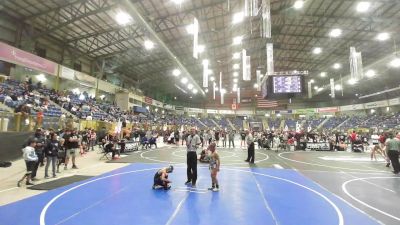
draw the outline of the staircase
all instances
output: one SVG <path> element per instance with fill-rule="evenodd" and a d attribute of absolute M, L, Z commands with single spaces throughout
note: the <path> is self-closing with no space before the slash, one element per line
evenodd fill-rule
<path fill-rule="evenodd" d="M 247 120 L 243 120 L 243 129 L 245 130 L 249 130 L 249 122 Z"/>
<path fill-rule="evenodd" d="M 340 128 L 342 126 L 349 120 L 350 120 L 350 117 L 344 121 L 338 125 L 338 126 L 334 128 L 335 130 Z"/>
<path fill-rule="evenodd" d="M 236 129 L 231 121 L 227 118 L 226 119 L 227 121 L 232 130 L 236 130 Z"/>
<path fill-rule="evenodd" d="M 215 123 L 215 125 L 218 129 L 222 129 L 221 128 L 219 124 L 214 121 L 216 120 L 210 119 L 211 120 L 214 125 Z"/>
<path fill-rule="evenodd" d="M 73 114 L 56 103 L 51 100 L 50 99 L 49 97 L 45 96 L 44 96 L 40 93 L 36 91 L 33 91 L 34 94 L 39 96 L 43 98 L 45 98 L 46 97 L 49 103 L 55 106 L 55 107 L 60 109 L 62 113 L 66 115 L 67 117 L 72 116 L 73 119 L 75 120 L 80 119 Z"/>
<path fill-rule="evenodd" d="M 268 125 L 268 120 L 265 118 L 263 118 L 262 121 L 262 123 L 264 130 L 270 130 L 269 123 Z"/>
<path fill-rule="evenodd" d="M 283 118 L 280 123 L 279 129 L 282 130 L 285 128 L 285 121 Z"/>
<path fill-rule="evenodd" d="M 14 110 L 10 107 L 2 103 L 0 103 L 0 111 L 10 112 L 14 112 Z"/>
<path fill-rule="evenodd" d="M 200 125 L 201 124 L 204 128 L 208 128 L 207 127 L 200 119 L 196 117 L 196 119 Z"/>
<path fill-rule="evenodd" d="M 316 129 L 318 129 L 322 128 L 323 125 L 328 121 L 329 121 L 330 118 L 327 118 L 321 122 L 317 127 Z"/>

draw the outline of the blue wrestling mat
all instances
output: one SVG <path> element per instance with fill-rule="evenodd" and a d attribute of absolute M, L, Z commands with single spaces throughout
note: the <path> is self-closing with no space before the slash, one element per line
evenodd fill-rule
<path fill-rule="evenodd" d="M 220 192 L 212 192 L 207 190 L 211 181 L 207 167 L 198 169 L 199 178 L 197 188 L 192 190 L 183 185 L 186 179 L 186 167 L 176 167 L 170 178 L 173 182 L 171 191 L 152 190 L 153 176 L 157 169 L 163 166 L 155 164 L 133 164 L 123 168 L 86 180 L 46 192 L 30 198 L 0 207 L 0 225 L 53 225 L 57 224 L 74 225 L 122 225 L 127 224 L 150 225 L 272 225 L 375 225 L 379 223 L 349 205 L 304 176 L 293 170 L 236 168 L 222 168 L 219 174 Z"/>

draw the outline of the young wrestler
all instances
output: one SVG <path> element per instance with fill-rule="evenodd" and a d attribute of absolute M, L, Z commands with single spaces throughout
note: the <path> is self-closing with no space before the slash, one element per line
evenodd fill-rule
<path fill-rule="evenodd" d="M 154 183 L 152 187 L 154 189 L 159 189 L 164 188 L 164 190 L 167 190 L 171 188 L 171 184 L 170 186 L 171 181 L 168 178 L 168 173 L 172 173 L 174 168 L 173 167 L 171 164 L 169 167 L 163 168 L 157 171 L 155 175 L 154 176 Z"/>
<path fill-rule="evenodd" d="M 217 152 L 216 151 L 216 145 L 215 143 L 211 143 L 208 148 L 211 152 L 210 156 L 209 157 L 210 161 L 209 162 L 209 168 L 211 173 L 212 187 L 208 190 L 217 191 L 219 190 L 219 186 L 217 178 L 217 174 L 220 170 L 220 158 Z"/>

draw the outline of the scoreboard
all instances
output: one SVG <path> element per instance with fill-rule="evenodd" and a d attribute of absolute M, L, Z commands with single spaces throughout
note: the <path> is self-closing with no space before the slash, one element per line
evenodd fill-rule
<path fill-rule="evenodd" d="M 300 76 L 293 75 L 291 76 L 273 76 L 272 79 L 273 93 L 278 94 L 297 93 L 301 93 L 302 91 L 302 77 Z"/>
<path fill-rule="evenodd" d="M 280 74 L 267 76 L 263 81 L 261 85 L 261 96 L 265 99 L 285 99 L 302 96 L 306 94 L 305 79 L 305 75 L 297 73 L 293 74 L 287 73 L 289 74 Z"/>

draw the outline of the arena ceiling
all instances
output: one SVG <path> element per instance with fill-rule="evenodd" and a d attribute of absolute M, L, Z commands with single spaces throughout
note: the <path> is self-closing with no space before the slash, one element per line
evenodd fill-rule
<path fill-rule="evenodd" d="M 23 41 L 34 41 L 41 37 L 50 37 L 56 39 L 66 47 L 76 52 L 76 60 L 85 55 L 100 62 L 105 61 L 106 72 L 116 74 L 124 80 L 137 86 L 149 95 L 156 90 L 174 96 L 187 96 L 192 95 L 190 91 L 186 95 L 173 84 L 183 85 L 171 72 L 176 68 L 180 68 L 194 86 L 200 90 L 202 83 L 202 59 L 209 59 L 212 72 L 218 80 L 219 71 L 223 73 L 223 83 L 229 94 L 233 84 L 233 53 L 245 48 L 251 57 L 252 71 L 252 82 L 239 81 L 245 95 L 254 95 L 255 69 L 260 67 L 265 72 L 266 57 L 265 46 L 268 41 L 274 43 L 274 61 L 275 71 L 308 70 L 307 80 L 315 79 L 314 86 L 324 87 L 329 84 L 329 77 L 339 81 L 339 77 L 343 76 L 344 97 L 353 98 L 355 94 L 361 95 L 400 86 L 399 70 L 393 70 L 387 66 L 394 56 L 395 50 L 395 40 L 400 40 L 400 0 L 368 0 L 371 4 L 367 12 L 357 12 L 356 7 L 360 1 L 350 0 L 307 0 L 301 9 L 294 9 L 295 0 L 271 0 L 272 38 L 268 39 L 260 37 L 260 16 L 246 18 L 240 24 L 231 24 L 234 14 L 243 10 L 244 0 L 183 0 L 181 4 L 173 3 L 177 0 L 6 0 L 2 2 L 3 12 L 27 25 L 22 29 L 30 29 L 29 35 Z M 364 66 L 376 70 L 376 78 L 369 78 L 354 85 L 347 85 L 346 77 L 349 73 L 349 46 L 355 46 L 357 51 L 361 51 Z M 194 16 L 198 19 L 200 27 L 199 42 L 206 47 L 197 60 L 192 57 L 193 36 L 187 32 L 187 26 L 193 23 Z M 117 24 L 115 17 L 120 11 L 127 12 L 133 20 L 125 25 Z M 323 101 L 330 99 L 327 86 L 324 90 L 316 93 L 316 99 Z M 232 38 L 238 35 L 244 36 L 242 45 L 232 46 Z M 376 40 L 378 33 L 387 32 L 391 38 L 385 41 Z M 328 34 L 335 28 L 342 29 L 342 34 L 335 39 Z M 143 43 L 147 40 L 155 42 L 154 49 L 146 50 Z M 202 90 L 192 100 L 204 101 Z M 320 54 L 312 53 L 317 46 L 323 50 Z M 341 69 L 331 68 L 336 63 L 341 63 Z M 321 77 L 321 72 L 326 72 L 326 77 Z M 205 94 L 209 100 L 210 92 Z"/>

